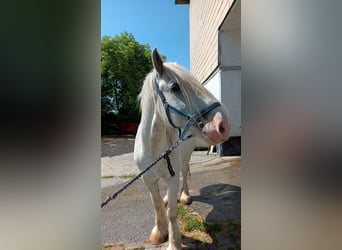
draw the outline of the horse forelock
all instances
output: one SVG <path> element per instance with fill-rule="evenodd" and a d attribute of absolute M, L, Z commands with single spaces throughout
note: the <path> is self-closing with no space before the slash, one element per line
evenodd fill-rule
<path fill-rule="evenodd" d="M 165 63 L 164 66 L 165 77 L 166 77 L 170 79 L 174 79 L 178 81 L 180 85 L 182 91 L 187 92 L 194 91 L 196 92 L 201 91 L 201 86 L 200 84 L 187 70 L 180 66 L 174 63 Z"/>
<path fill-rule="evenodd" d="M 199 81 L 195 78 L 184 68 L 174 63 L 165 63 L 164 66 L 165 77 L 171 79 L 177 80 L 179 84 L 182 93 L 185 99 L 186 105 L 192 109 L 196 109 L 197 113 L 199 111 L 197 107 L 196 103 L 192 102 L 195 98 L 192 97 L 201 95 L 202 96 L 212 96 L 210 92 L 203 86 L 201 85 Z"/>

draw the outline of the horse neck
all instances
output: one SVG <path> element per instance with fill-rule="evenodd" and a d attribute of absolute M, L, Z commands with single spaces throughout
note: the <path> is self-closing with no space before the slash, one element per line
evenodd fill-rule
<path fill-rule="evenodd" d="M 172 143 L 177 137 L 178 133 L 174 128 L 169 125 L 165 123 L 165 119 L 162 118 L 160 113 L 159 115 L 153 106 L 153 111 L 147 112 L 144 115 L 141 121 L 137 135 L 140 139 L 144 142 L 142 146 L 145 147 L 144 151 L 151 152 L 151 157 L 156 157 L 159 155 L 172 145 Z"/>

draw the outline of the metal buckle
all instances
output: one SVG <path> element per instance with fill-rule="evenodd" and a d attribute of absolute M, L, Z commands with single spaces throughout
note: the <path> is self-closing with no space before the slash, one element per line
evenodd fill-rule
<path fill-rule="evenodd" d="M 192 117 L 189 117 L 188 120 L 191 124 L 194 124 L 196 121 L 197 120 Z"/>

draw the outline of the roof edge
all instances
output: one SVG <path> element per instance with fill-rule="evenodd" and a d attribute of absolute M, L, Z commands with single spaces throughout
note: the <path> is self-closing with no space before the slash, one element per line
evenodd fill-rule
<path fill-rule="evenodd" d="M 175 0 L 175 4 L 189 4 L 190 0 Z"/>

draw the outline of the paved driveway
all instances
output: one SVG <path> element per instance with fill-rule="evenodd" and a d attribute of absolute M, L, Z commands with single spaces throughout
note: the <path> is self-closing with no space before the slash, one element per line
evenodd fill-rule
<path fill-rule="evenodd" d="M 190 192 L 194 202 L 189 206 L 196 212 L 208 223 L 224 223 L 233 220 L 240 220 L 241 214 L 240 203 L 241 205 L 240 172 L 240 157 L 225 157 L 221 158 L 213 154 L 207 155 L 207 151 L 194 151 L 190 162 L 191 178 L 189 182 Z M 112 201 L 106 206 L 102 210 L 101 243 L 122 243 L 127 248 L 134 249 L 134 247 L 144 246 L 147 249 L 165 249 L 165 244 L 157 247 L 149 245 L 148 241 L 149 235 L 154 223 L 154 213 L 148 192 L 141 180 L 139 180 L 123 192 L 116 200 Z M 102 200 L 112 193 L 120 188 L 128 179 L 126 178 L 139 172 L 133 161 L 133 153 L 134 137 L 102 137 L 101 174 L 102 177 L 112 177 L 110 178 L 101 178 L 102 194 Z M 226 239 L 222 239 L 215 245 L 207 245 L 198 243 L 194 248 L 186 248 L 189 249 L 218 249 L 217 247 L 227 249 L 230 243 Z M 161 180 L 161 192 L 166 193 L 166 186 Z M 112 249 L 121 249 L 122 245 L 118 246 L 118 248 L 112 247 Z M 195 243 L 190 239 L 190 245 Z"/>

